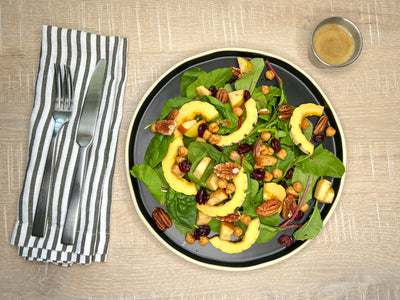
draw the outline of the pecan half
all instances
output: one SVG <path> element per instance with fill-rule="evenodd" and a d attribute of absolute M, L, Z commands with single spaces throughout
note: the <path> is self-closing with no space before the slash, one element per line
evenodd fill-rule
<path fill-rule="evenodd" d="M 177 125 L 177 123 L 173 120 L 160 120 L 156 122 L 155 127 L 156 132 L 157 132 L 164 135 L 172 135 Z"/>
<path fill-rule="evenodd" d="M 257 111 L 259 113 L 257 114 L 265 115 L 270 114 L 270 113 L 269 109 L 266 108 L 262 108 Z"/>
<path fill-rule="evenodd" d="M 239 164 L 231 162 L 226 162 L 228 163 L 223 163 L 215 165 L 213 169 L 213 172 L 219 177 L 224 179 L 229 180 L 235 177 L 239 174 L 241 167 Z"/>
<path fill-rule="evenodd" d="M 275 199 L 271 199 L 261 204 L 256 210 L 257 215 L 261 216 L 262 217 L 267 217 L 277 214 L 282 203 L 280 200 Z"/>
<path fill-rule="evenodd" d="M 323 132 L 328 122 L 328 116 L 325 115 L 320 117 L 313 131 L 313 134 L 316 135 L 317 135 Z"/>
<path fill-rule="evenodd" d="M 156 225 L 160 230 L 164 231 L 172 226 L 172 222 L 168 214 L 161 208 L 156 208 L 153 210 L 152 217 Z"/>
<path fill-rule="evenodd" d="M 240 68 L 235 67 L 231 66 L 230 68 L 232 69 L 232 74 L 235 79 L 240 78 L 243 74 L 241 72 Z"/>
<path fill-rule="evenodd" d="M 174 120 L 177 115 L 178 115 L 179 111 L 180 110 L 173 108 L 175 109 L 172 109 L 168 115 L 167 119 L 170 120 Z"/>
<path fill-rule="evenodd" d="M 228 93 L 225 89 L 221 87 L 222 88 L 219 88 L 216 94 L 216 97 L 219 101 L 220 99 L 220 102 L 224 104 L 228 102 L 229 101 L 229 97 Z"/>
<path fill-rule="evenodd" d="M 296 198 L 292 195 L 289 194 L 283 201 L 282 216 L 284 219 L 288 219 L 292 217 L 295 212 L 297 208 Z"/>
<path fill-rule="evenodd" d="M 292 114 L 292 110 L 291 106 L 287 104 L 284 104 L 278 109 L 279 113 L 278 119 L 282 121 L 290 118 Z"/>
<path fill-rule="evenodd" d="M 252 156 L 255 158 L 259 156 L 260 156 L 262 141 L 261 139 L 260 139 L 256 141 L 253 147 Z"/>
<path fill-rule="evenodd" d="M 215 218 L 221 221 L 230 222 L 234 222 L 239 220 L 241 215 L 239 211 L 237 209 L 236 211 L 232 213 L 225 216 L 218 216 Z"/>

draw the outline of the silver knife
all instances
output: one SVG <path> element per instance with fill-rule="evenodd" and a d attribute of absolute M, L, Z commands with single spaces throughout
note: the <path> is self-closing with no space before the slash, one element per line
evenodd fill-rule
<path fill-rule="evenodd" d="M 78 126 L 76 141 L 79 146 L 78 161 L 75 173 L 75 178 L 73 184 L 62 235 L 61 242 L 66 245 L 72 245 L 75 239 L 78 216 L 81 203 L 82 189 L 83 180 L 86 172 L 88 151 L 91 147 L 97 119 L 104 83 L 106 62 L 105 58 L 98 61 L 98 62 L 92 75 L 86 94 Z"/>

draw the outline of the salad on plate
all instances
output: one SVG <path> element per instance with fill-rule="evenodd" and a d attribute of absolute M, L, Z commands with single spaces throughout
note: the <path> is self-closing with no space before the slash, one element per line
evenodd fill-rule
<path fill-rule="evenodd" d="M 284 83 L 269 63 L 262 58 L 247 59 L 243 57 L 237 57 L 237 65 L 218 68 L 208 72 L 196 67 L 184 72 L 180 81 L 180 96 L 168 100 L 161 111 L 161 115 L 145 129 L 154 133 L 144 157 L 144 163 L 134 164 L 129 172 L 143 183 L 160 205 L 153 209 L 152 219 L 159 230 L 164 231 L 174 225 L 189 246 L 196 242 L 203 246 L 209 244 L 226 253 L 239 253 L 249 248 L 255 243 L 269 243 L 279 233 L 278 243 L 285 247 L 291 247 L 295 242 L 314 238 L 320 231 L 323 225 L 320 210 L 322 205 L 329 205 L 334 201 L 335 193 L 332 183 L 334 178 L 341 178 L 345 172 L 345 167 L 340 159 L 322 145 L 323 140 L 333 138 L 337 129 L 331 126 L 323 106 L 312 103 L 305 103 L 296 107 L 290 104 L 285 94 Z M 265 76 L 267 84 L 256 86 L 261 76 Z"/>

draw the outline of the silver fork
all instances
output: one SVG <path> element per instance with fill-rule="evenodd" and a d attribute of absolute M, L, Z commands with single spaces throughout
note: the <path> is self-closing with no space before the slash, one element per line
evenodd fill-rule
<path fill-rule="evenodd" d="M 32 236 L 43 237 L 46 230 L 48 203 L 52 196 L 51 191 L 53 175 L 54 154 L 56 153 L 55 141 L 57 140 L 57 135 L 61 128 L 68 123 L 73 109 L 73 90 L 72 79 L 70 69 L 68 66 L 64 66 L 62 71 L 60 65 L 56 64 L 54 66 L 54 85 L 53 83 L 54 100 L 52 104 L 53 116 L 55 124 L 46 160 L 38 201 L 36 208 L 32 229 Z"/>

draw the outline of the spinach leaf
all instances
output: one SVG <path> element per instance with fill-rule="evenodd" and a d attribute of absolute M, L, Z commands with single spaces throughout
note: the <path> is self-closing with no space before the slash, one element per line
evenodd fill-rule
<path fill-rule="evenodd" d="M 227 81 L 231 78 L 232 74 L 232 69 L 228 68 L 219 68 L 221 69 L 216 69 L 208 73 L 204 73 L 199 76 L 196 81 L 191 83 L 186 89 L 186 97 L 193 99 L 198 96 L 196 90 L 197 87 L 202 85 L 208 89 L 213 85 L 217 88 L 223 87 Z"/>
<path fill-rule="evenodd" d="M 185 97 L 174 97 L 176 98 L 172 98 L 167 101 L 161 111 L 161 117 L 158 119 L 165 119 L 171 111 L 171 110 L 175 108 L 178 109 L 182 107 L 185 104 L 193 100 Z"/>
<path fill-rule="evenodd" d="M 165 193 L 162 192 L 162 182 L 155 170 L 148 165 L 144 164 L 136 164 L 131 168 L 130 172 L 132 176 L 142 181 L 147 188 L 153 196 L 161 205 L 165 205 Z"/>
<path fill-rule="evenodd" d="M 265 66 L 265 61 L 261 58 L 253 58 L 250 62 L 252 63 L 253 67 L 253 69 L 236 80 L 235 85 L 235 89 L 238 90 L 249 90 L 252 95 L 254 89 L 255 89 L 257 82 Z"/>
<path fill-rule="evenodd" d="M 147 164 L 153 168 L 155 168 L 165 157 L 168 151 L 169 145 L 172 141 L 174 137 L 173 135 L 169 136 L 163 135 L 159 133 L 156 133 L 150 142 L 149 146 L 147 148 L 144 159 L 144 163 Z"/>
<path fill-rule="evenodd" d="M 172 222 L 180 233 L 185 234 L 188 232 L 193 232 L 195 225 L 196 218 L 197 214 L 197 210 L 196 205 L 195 196 L 192 195 L 190 196 L 179 193 L 175 191 L 171 188 L 169 188 L 167 193 L 166 200 L 166 208 L 167 212 L 171 218 Z"/>
<path fill-rule="evenodd" d="M 217 220 L 219 219 L 214 218 L 213 217 L 207 225 L 209 225 L 211 231 L 215 232 L 219 232 L 220 228 L 220 225 L 221 221 Z"/>
<path fill-rule="evenodd" d="M 301 166 L 305 172 L 311 172 L 316 175 L 321 176 L 328 176 L 336 178 L 342 177 L 345 171 L 345 168 L 342 162 L 331 152 L 325 149 L 323 149 L 322 145 L 318 145 L 315 149 L 313 153 L 309 158 L 302 161 Z"/>
<path fill-rule="evenodd" d="M 194 67 L 194 69 L 189 70 L 183 73 L 180 84 L 180 91 L 182 96 L 185 97 L 186 95 L 186 90 L 189 85 L 197 80 L 197 79 L 201 74 L 206 73 L 206 72 L 199 68 L 198 67 Z"/>
<path fill-rule="evenodd" d="M 280 227 L 274 227 L 262 224 L 260 224 L 260 233 L 256 241 L 258 243 L 264 243 L 270 241 L 276 234 L 284 229 Z"/>
<path fill-rule="evenodd" d="M 222 152 L 220 152 L 210 144 L 201 142 L 199 141 L 194 141 L 189 145 L 188 152 L 188 160 L 192 162 L 199 158 L 200 157 L 201 158 L 205 156 L 209 156 L 210 157 L 218 163 L 223 161 L 224 158 Z"/>
<path fill-rule="evenodd" d="M 297 199 L 301 199 L 305 190 L 306 185 L 307 187 L 307 183 L 309 180 L 309 187 L 306 192 L 306 194 L 304 197 L 304 203 L 311 199 L 312 198 L 313 186 L 314 186 L 316 182 L 320 177 L 311 173 L 306 173 L 299 167 L 295 167 L 292 179 L 292 182 L 297 182 L 297 181 L 301 182 L 301 183 L 304 188 L 299 194 L 299 198 Z"/>
<path fill-rule="evenodd" d="M 223 118 L 227 119 L 231 122 L 231 126 L 229 128 L 233 130 L 237 130 L 239 118 L 234 114 L 232 112 L 230 108 L 230 105 L 226 105 L 226 106 L 222 103 L 217 98 L 210 96 L 204 96 L 199 100 L 207 102 L 213 105 L 223 117 Z M 219 135 L 222 132 L 218 132 Z"/>
<path fill-rule="evenodd" d="M 293 234 L 294 238 L 297 240 L 301 240 L 301 241 L 314 238 L 314 237 L 318 235 L 323 226 L 323 224 L 318 207 L 318 203 L 316 203 L 312 214 L 307 222 Z"/>

